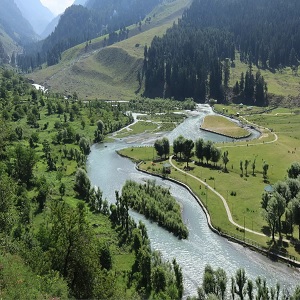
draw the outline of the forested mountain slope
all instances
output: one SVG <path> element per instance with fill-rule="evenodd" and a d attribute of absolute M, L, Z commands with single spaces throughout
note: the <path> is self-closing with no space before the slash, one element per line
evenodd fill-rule
<path fill-rule="evenodd" d="M 185 11 L 179 24 L 172 27 L 163 38 L 155 38 L 152 42 L 150 49 L 145 52 L 144 73 L 146 77 L 145 90 L 145 95 L 151 97 L 173 97 L 180 99 L 191 97 L 202 102 L 209 97 L 222 101 L 226 100 L 226 91 L 228 91 L 228 69 L 235 59 L 235 50 L 240 51 L 240 57 L 241 61 L 266 69 L 273 70 L 287 66 L 298 69 L 300 50 L 300 34 L 298 29 L 300 24 L 298 13 L 300 6 L 300 1 L 262 0 L 194 0 L 190 8 Z M 248 82 L 252 80 L 252 85 L 249 91 L 244 91 L 245 85 L 241 86 L 245 97 L 253 99 L 248 104 L 254 104 L 257 100 L 255 96 L 257 91 L 254 87 L 256 79 L 250 64 Z M 259 104 L 265 104 L 265 98 Z M 263 86 L 261 93 L 265 93 Z"/>
<path fill-rule="evenodd" d="M 27 20 L 23 16 L 21 12 L 13 0 L 0 0 L 0 6 L 2 7 L 0 10 L 0 25 L 6 33 L 12 39 L 22 45 L 26 44 L 33 41 L 36 36 L 31 26 Z M 1 35 L 0 38 L 1 41 Z"/>
<path fill-rule="evenodd" d="M 20 66 L 23 71 L 27 71 L 39 67 L 42 63 L 46 62 L 48 66 L 56 64 L 60 61 L 62 52 L 74 46 L 105 34 L 111 34 L 108 43 L 110 44 L 128 37 L 128 31 L 127 26 L 138 23 L 157 5 L 162 1 L 160 0 L 135 0 L 109 1 L 103 0 L 93 2 L 89 1 L 85 8 L 81 5 L 73 5 L 67 9 L 60 19 L 58 24 L 54 31 L 43 41 L 37 45 L 26 49 L 26 55 L 19 57 L 18 61 Z M 114 33 L 120 29 L 123 34 Z"/>
<path fill-rule="evenodd" d="M 23 16 L 29 21 L 35 32 L 39 35 L 43 32 L 46 27 L 54 17 L 54 16 L 50 11 L 49 9 L 42 5 L 42 3 L 38 0 L 14 0 L 17 5 L 22 13 Z"/>
<path fill-rule="evenodd" d="M 139 91 L 139 84 L 137 80 L 138 71 L 142 69 L 143 61 L 144 45 L 149 44 L 155 35 L 161 35 L 175 22 L 180 18 L 184 10 L 192 2 L 189 0 L 176 0 L 172 1 L 165 1 L 154 9 L 142 22 L 141 26 L 135 24 L 129 27 L 129 38 L 110 46 L 103 48 L 105 38 L 109 40 L 109 35 L 92 40 L 87 46 L 85 43 L 63 52 L 62 59 L 59 64 L 41 69 L 29 74 L 28 77 L 38 83 L 43 84 L 50 88 L 65 94 L 72 93 L 76 91 L 79 97 L 91 99 L 131 99 L 135 96 L 135 92 Z M 151 21 L 144 21 L 151 16 Z"/>

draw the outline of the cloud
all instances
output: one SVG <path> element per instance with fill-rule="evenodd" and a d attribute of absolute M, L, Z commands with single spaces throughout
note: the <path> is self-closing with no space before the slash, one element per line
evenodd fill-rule
<path fill-rule="evenodd" d="M 56 15 L 63 13 L 67 7 L 71 6 L 73 4 L 74 0 L 40 0 L 43 5 L 45 6 L 52 12 Z"/>

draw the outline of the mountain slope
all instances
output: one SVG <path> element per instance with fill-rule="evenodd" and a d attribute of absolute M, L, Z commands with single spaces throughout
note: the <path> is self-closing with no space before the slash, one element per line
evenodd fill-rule
<path fill-rule="evenodd" d="M 32 41 L 32 40 L 36 38 L 36 34 L 34 32 L 32 27 L 28 21 L 24 18 L 21 12 L 13 0 L 0 0 L 0 7 L 5 8 L 0 10 L 0 25 L 6 33 L 12 39 L 18 43 L 23 45 L 28 43 Z"/>
<path fill-rule="evenodd" d="M 86 49 L 86 44 L 82 44 L 64 52 L 61 62 L 57 65 L 42 69 L 29 75 L 29 77 L 38 83 L 43 84 L 53 90 L 66 94 L 75 92 L 83 99 L 130 99 L 134 98 L 139 88 L 137 81 L 137 76 L 138 72 L 142 66 L 143 61 L 144 45 L 149 44 L 155 35 L 162 35 L 181 16 L 183 12 L 190 4 L 192 0 L 176 0 L 172 1 L 165 1 L 154 9 L 146 18 L 151 17 L 151 22 L 142 22 L 141 28 L 135 24 L 129 27 L 129 38 L 112 46 L 103 48 L 103 37 L 91 41 Z"/>
<path fill-rule="evenodd" d="M 54 17 L 54 16 L 50 11 L 49 9 L 42 5 L 42 3 L 38 0 L 14 0 L 16 4 L 20 10 L 23 16 L 29 21 L 36 33 L 40 35 L 51 21 Z"/>
<path fill-rule="evenodd" d="M 48 37 L 55 29 L 59 22 L 61 15 L 56 16 L 49 24 L 48 22 L 48 24 L 45 28 L 44 30 L 40 35 L 41 38 L 44 39 Z"/>
<path fill-rule="evenodd" d="M 77 5 L 81 5 L 85 6 L 87 1 L 88 0 L 74 0 L 76 1 L 72 4 Z"/>

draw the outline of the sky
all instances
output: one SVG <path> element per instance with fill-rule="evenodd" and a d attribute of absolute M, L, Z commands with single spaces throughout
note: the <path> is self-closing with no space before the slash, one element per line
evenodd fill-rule
<path fill-rule="evenodd" d="M 74 0 L 40 0 L 42 4 L 48 8 L 54 15 L 57 15 L 63 13 L 67 7 L 71 6 L 73 4 Z"/>

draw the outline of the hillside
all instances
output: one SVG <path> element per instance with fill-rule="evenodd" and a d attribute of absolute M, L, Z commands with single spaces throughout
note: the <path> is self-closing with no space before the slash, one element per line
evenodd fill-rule
<path fill-rule="evenodd" d="M 21 12 L 17 6 L 14 1 L 8 0 L 0 0 L 0 5 L 6 9 L 0 9 L 0 26 L 10 38 L 18 43 L 23 45 L 32 41 L 36 38 L 36 36 L 31 26 L 27 20 L 23 17 Z M 0 40 L 2 41 L 2 36 L 0 36 Z"/>
<path fill-rule="evenodd" d="M 138 70 L 142 69 L 142 62 L 144 55 L 144 45 L 150 46 L 154 35 L 162 36 L 182 14 L 184 10 L 192 1 L 191 0 L 177 1 L 164 1 L 163 5 L 158 6 L 148 15 L 152 17 L 150 24 L 142 22 L 141 32 L 136 25 L 130 26 L 129 38 L 106 48 L 104 53 L 98 54 L 102 47 L 104 37 L 92 40 L 92 41 L 85 50 L 85 44 L 80 45 L 65 52 L 62 57 L 62 61 L 57 65 L 49 68 L 45 68 L 29 75 L 29 77 L 39 83 L 66 94 L 71 93 L 75 90 L 79 96 L 85 99 L 131 99 L 135 97 L 137 91 L 139 95 L 144 91 L 144 86 L 140 90 L 137 78 Z M 281 102 L 284 97 L 288 102 L 290 97 L 297 97 L 300 92 L 298 76 L 289 66 L 278 71 L 267 69 L 259 69 L 262 75 L 268 84 L 268 92 L 275 95 Z M 246 73 L 248 66 L 247 62 L 240 61 L 239 53 L 237 51 L 235 62 L 230 71 L 230 79 L 229 86 L 233 86 L 237 80 L 239 80 L 242 72 Z M 111 55 L 115 64 L 108 67 L 106 63 L 110 58 Z M 128 60 L 123 59 L 128 55 L 134 58 L 131 62 L 132 64 L 128 65 Z M 258 68 L 253 65 L 253 72 L 257 72 Z M 82 75 L 79 71 L 83 71 Z"/>
<path fill-rule="evenodd" d="M 51 21 L 54 17 L 54 16 L 50 11 L 49 9 L 42 5 L 40 1 L 38 0 L 15 0 L 16 5 L 17 5 L 22 13 L 22 14 L 29 22 L 33 28 L 35 32 L 39 35 L 43 32 L 46 27 Z"/>
<path fill-rule="evenodd" d="M 36 82 L 47 86 L 52 90 L 58 91 L 65 94 L 72 94 L 76 91 L 79 96 L 84 99 L 131 99 L 135 97 L 135 93 L 139 87 L 137 81 L 137 72 L 142 66 L 145 45 L 150 43 L 154 36 L 164 34 L 169 27 L 180 18 L 184 10 L 191 2 L 191 0 L 166 0 L 160 6 L 155 8 L 146 18 L 151 16 L 151 22 L 142 22 L 141 30 L 135 25 L 130 26 L 129 38 L 106 48 L 102 48 L 104 36 L 91 41 L 86 49 L 86 44 L 82 44 L 66 51 L 63 53 L 61 62 L 57 65 L 45 68 L 28 75 L 28 77 Z"/>
<path fill-rule="evenodd" d="M 299 1 L 290 1 L 288 6 L 280 0 L 255 0 L 251 1 L 243 0 L 195 0 L 189 9 L 185 11 L 179 24 L 172 27 L 163 38 L 155 38 L 145 53 L 144 65 L 145 83 L 145 96 L 153 98 L 158 97 L 165 97 L 179 99 L 192 98 L 199 102 L 204 102 L 211 98 L 221 103 L 226 103 L 228 99 L 250 105 L 266 106 L 270 102 L 267 93 L 268 86 L 260 71 L 254 72 L 253 67 L 275 73 L 280 78 L 284 68 L 292 68 L 295 77 L 297 75 L 300 53 L 300 37 L 298 33 L 299 24 L 299 18 L 296 12 L 300 9 Z M 246 71 L 239 75 L 240 79 L 234 86 L 230 86 L 230 67 L 234 67 L 237 60 L 236 55 L 237 51 L 239 54 L 238 59 L 248 65 Z"/>

